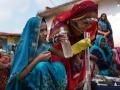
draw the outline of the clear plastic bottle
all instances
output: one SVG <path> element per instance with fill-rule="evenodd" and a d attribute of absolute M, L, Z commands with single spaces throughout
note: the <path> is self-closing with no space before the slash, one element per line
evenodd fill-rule
<path fill-rule="evenodd" d="M 65 58 L 69 58 L 73 56 L 71 45 L 69 40 L 65 40 L 64 42 L 61 42 L 62 50 L 63 48 L 63 53 Z M 60 30 L 60 34 L 65 33 L 66 33 L 65 35 L 67 35 L 67 32 L 65 31 L 63 27 L 61 27 Z M 67 37 L 68 36 L 66 36 L 66 37 Z"/>

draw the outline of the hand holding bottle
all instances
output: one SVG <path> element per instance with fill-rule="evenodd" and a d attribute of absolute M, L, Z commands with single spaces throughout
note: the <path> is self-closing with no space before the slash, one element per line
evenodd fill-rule
<path fill-rule="evenodd" d="M 54 42 L 56 42 L 60 43 L 68 40 L 67 32 L 65 31 L 66 32 L 56 34 L 54 37 Z"/>
<path fill-rule="evenodd" d="M 65 58 L 69 58 L 73 56 L 73 55 L 70 42 L 68 38 L 67 33 L 62 26 L 60 29 L 61 30 L 59 34 L 61 35 L 59 39 L 60 42 L 62 47 L 64 56 Z"/>

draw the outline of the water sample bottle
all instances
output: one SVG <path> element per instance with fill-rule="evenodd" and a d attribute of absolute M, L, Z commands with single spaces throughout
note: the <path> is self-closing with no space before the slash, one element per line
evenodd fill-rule
<path fill-rule="evenodd" d="M 73 53 L 72 53 L 72 48 L 71 48 L 71 45 L 69 40 L 65 40 L 65 41 L 61 42 L 61 45 L 63 50 L 63 53 L 65 58 L 69 58 L 73 56 Z M 64 33 L 64 34 L 66 35 L 67 38 L 67 32 L 64 30 L 64 28 L 62 27 L 60 28 L 60 34 Z M 66 34 L 65 34 L 66 33 Z"/>

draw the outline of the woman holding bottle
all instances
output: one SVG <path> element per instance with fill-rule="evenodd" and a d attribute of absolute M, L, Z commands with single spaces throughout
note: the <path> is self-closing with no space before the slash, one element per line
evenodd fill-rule
<path fill-rule="evenodd" d="M 56 50 L 59 55 L 53 55 L 52 53 L 52 60 L 53 62 L 60 61 L 63 63 L 66 69 L 68 81 L 67 90 L 75 90 L 77 89 L 82 90 L 82 86 L 83 86 L 86 73 L 86 67 L 84 57 L 84 52 L 82 53 L 76 53 L 78 54 L 71 56 L 73 57 L 66 58 L 64 57 L 63 50 L 62 42 L 65 42 L 69 40 L 71 45 L 75 44 L 76 43 L 80 40 L 84 38 L 83 32 L 85 31 L 89 31 L 89 29 L 94 30 L 95 30 L 94 25 L 95 25 L 96 28 L 97 24 L 94 24 L 95 23 L 93 19 L 90 18 L 96 18 L 97 16 L 97 5 L 93 2 L 90 0 L 86 0 L 76 5 L 70 10 L 57 16 L 54 20 L 56 22 L 54 28 L 53 27 L 50 34 L 50 38 L 51 38 L 55 37 L 55 41 L 58 40 L 58 43 L 55 43 L 53 46 Z M 68 38 L 62 34 L 58 35 L 58 34 L 61 30 L 61 26 L 67 32 Z"/>

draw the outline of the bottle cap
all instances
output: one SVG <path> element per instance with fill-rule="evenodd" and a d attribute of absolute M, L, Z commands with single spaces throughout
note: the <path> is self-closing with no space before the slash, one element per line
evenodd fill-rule
<path fill-rule="evenodd" d="M 64 27 L 60 27 L 60 33 L 64 33 L 65 32 Z"/>

